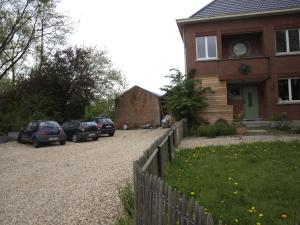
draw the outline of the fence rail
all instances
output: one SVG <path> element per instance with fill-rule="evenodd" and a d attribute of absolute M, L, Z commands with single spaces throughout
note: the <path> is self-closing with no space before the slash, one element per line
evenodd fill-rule
<path fill-rule="evenodd" d="M 194 198 L 188 198 L 167 184 L 162 178 L 164 166 L 173 160 L 175 149 L 178 145 L 184 136 L 186 131 L 186 120 L 183 120 L 173 125 L 172 128 L 168 129 L 164 135 L 154 142 L 134 164 L 134 180 L 135 208 L 136 212 L 135 217 L 135 224 L 138 225 L 215 225 L 211 213 L 206 214 L 203 207 L 196 202 Z M 219 225 L 221 225 L 223 221 L 219 221 Z"/>

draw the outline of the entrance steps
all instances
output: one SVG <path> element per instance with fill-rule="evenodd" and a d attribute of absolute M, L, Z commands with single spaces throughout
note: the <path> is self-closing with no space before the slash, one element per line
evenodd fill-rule
<path fill-rule="evenodd" d="M 265 128 L 269 128 L 271 127 L 270 122 L 271 121 L 254 120 L 256 121 L 245 121 L 247 120 L 243 121 L 243 123 L 246 127 L 250 129 Z"/>

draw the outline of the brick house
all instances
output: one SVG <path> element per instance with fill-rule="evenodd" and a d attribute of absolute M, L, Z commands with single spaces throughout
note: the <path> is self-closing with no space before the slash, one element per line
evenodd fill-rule
<path fill-rule="evenodd" d="M 197 69 L 197 79 L 201 79 L 204 86 L 210 86 L 216 93 L 208 95 L 209 106 L 199 114 L 211 122 L 222 117 L 231 122 L 235 113 L 244 112 L 246 120 L 269 120 L 275 113 L 286 112 L 293 120 L 300 120 L 300 0 L 215 0 L 188 18 L 176 20 L 184 43 L 185 52 L 186 70 Z"/>
<path fill-rule="evenodd" d="M 126 125 L 130 128 L 138 128 L 146 124 L 150 124 L 154 127 L 160 126 L 161 114 L 160 100 L 160 96 L 154 93 L 144 89 L 138 86 L 134 86 L 123 94 L 121 97 L 116 100 L 116 116 L 115 123 L 117 128 L 121 128 Z"/>

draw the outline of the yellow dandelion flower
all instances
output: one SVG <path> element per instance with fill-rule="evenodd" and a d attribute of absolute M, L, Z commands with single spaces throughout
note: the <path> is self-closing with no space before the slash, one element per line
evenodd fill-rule
<path fill-rule="evenodd" d="M 237 219 L 235 219 L 235 222 L 238 223 L 240 221 Z"/>
<path fill-rule="evenodd" d="M 259 217 L 263 217 L 263 213 L 261 213 L 260 212 Z"/>
<path fill-rule="evenodd" d="M 233 183 L 236 185 L 238 185 L 238 182 Z"/>
<path fill-rule="evenodd" d="M 256 225 L 261 225 L 260 221 L 259 223 L 258 221 Z"/>
<path fill-rule="evenodd" d="M 232 193 L 237 194 L 238 194 L 238 191 L 236 191 Z"/>
<path fill-rule="evenodd" d="M 229 176 L 228 180 L 232 180 L 231 176 L 230 178 Z"/>
<path fill-rule="evenodd" d="M 285 218 L 286 220 L 287 216 L 286 214 L 282 214 L 281 216 L 284 220 Z"/>
<path fill-rule="evenodd" d="M 255 210 L 255 207 L 253 206 L 250 208 L 253 210 Z"/>
<path fill-rule="evenodd" d="M 209 209 L 205 208 L 205 212 L 206 211 Z"/>
<path fill-rule="evenodd" d="M 251 213 L 254 211 L 251 209 L 249 209 L 248 212 Z"/>
<path fill-rule="evenodd" d="M 191 196 L 194 196 L 195 194 L 195 192 L 191 192 Z"/>

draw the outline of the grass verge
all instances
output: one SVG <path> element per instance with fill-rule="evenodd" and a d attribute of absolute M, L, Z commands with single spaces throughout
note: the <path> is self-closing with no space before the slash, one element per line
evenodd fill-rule
<path fill-rule="evenodd" d="M 299 223 L 300 217 L 300 168 L 299 164 L 300 156 L 300 142 L 268 142 L 266 143 L 256 143 L 235 145 L 221 146 L 201 147 L 194 149 L 183 150 L 177 153 L 175 159 L 166 170 L 165 177 L 169 184 L 189 196 L 195 197 L 206 210 L 213 213 L 215 221 L 219 220 L 223 220 L 223 224 L 264 225 L 287 225 Z"/>

